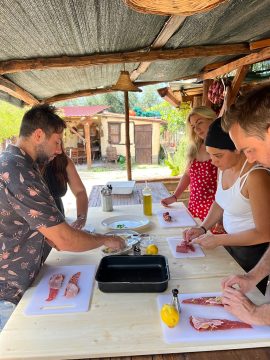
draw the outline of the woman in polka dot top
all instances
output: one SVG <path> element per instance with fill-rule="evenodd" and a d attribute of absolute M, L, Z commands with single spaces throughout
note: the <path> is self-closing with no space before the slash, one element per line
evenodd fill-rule
<path fill-rule="evenodd" d="M 204 145 L 204 140 L 207 134 L 209 126 L 217 116 L 214 111 L 208 107 L 204 106 L 200 106 L 192 109 L 187 119 L 187 127 L 190 143 L 189 151 L 187 155 L 188 165 L 173 195 L 167 198 L 161 200 L 161 204 L 165 207 L 177 201 L 177 200 L 188 186 L 190 187 L 190 196 L 188 206 L 189 210 L 193 216 L 204 220 L 214 200 L 217 187 L 217 168 L 212 163 Z"/>

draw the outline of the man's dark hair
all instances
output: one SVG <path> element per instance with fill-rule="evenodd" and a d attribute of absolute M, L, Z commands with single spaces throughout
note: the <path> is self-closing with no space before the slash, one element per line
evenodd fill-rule
<path fill-rule="evenodd" d="M 41 105 L 37 105 L 33 107 L 28 111 L 24 114 L 21 125 L 20 129 L 19 136 L 26 137 L 30 136 L 36 129 L 42 129 L 45 133 L 48 138 L 54 133 L 58 133 L 58 134 L 62 133 L 66 126 L 65 121 L 56 114 L 56 107 L 46 104 Z"/>
<path fill-rule="evenodd" d="M 225 131 L 229 131 L 233 124 L 237 124 L 249 135 L 258 137 L 264 139 L 265 135 L 270 124 L 270 86 L 259 87 L 239 97 L 234 105 L 231 106 L 229 110 L 225 115 L 222 120 L 222 127 Z"/>

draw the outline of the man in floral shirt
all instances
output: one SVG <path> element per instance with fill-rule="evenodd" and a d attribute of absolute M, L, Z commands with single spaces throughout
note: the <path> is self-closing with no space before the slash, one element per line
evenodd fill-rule
<path fill-rule="evenodd" d="M 23 294 L 31 284 L 41 267 L 41 259 L 45 237 L 52 243 L 55 248 L 62 250 L 79 252 L 93 249 L 105 244 L 106 246 L 118 249 L 123 247 L 123 240 L 118 237 L 106 236 L 99 234 L 88 234 L 80 230 L 76 230 L 67 224 L 58 209 L 39 171 L 37 163 L 40 162 L 44 163 L 61 152 L 61 146 L 63 131 L 66 127 L 65 123 L 55 112 L 53 107 L 46 105 L 38 105 L 28 111 L 23 117 L 17 146 L 9 145 L 6 151 L 1 154 L 0 159 L 0 209 L 1 214 L 0 223 L 0 331 Z"/>

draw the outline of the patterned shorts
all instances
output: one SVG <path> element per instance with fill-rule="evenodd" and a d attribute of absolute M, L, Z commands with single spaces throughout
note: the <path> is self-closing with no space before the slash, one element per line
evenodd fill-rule
<path fill-rule="evenodd" d="M 0 332 L 4 327 L 9 318 L 14 310 L 16 306 L 16 305 L 10 302 L 4 300 L 0 300 Z"/>

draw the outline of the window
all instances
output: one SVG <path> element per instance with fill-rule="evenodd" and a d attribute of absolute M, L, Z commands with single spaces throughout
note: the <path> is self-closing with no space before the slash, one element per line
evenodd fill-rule
<path fill-rule="evenodd" d="M 121 124 L 119 123 L 109 123 L 108 126 L 108 140 L 110 144 L 119 144 L 120 142 L 120 128 Z"/>

